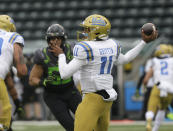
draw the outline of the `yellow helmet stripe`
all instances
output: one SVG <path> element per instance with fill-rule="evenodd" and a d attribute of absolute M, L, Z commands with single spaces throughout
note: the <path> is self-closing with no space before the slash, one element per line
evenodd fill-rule
<path fill-rule="evenodd" d="M 80 45 L 84 48 L 87 53 L 87 60 L 90 61 L 94 60 L 92 48 L 85 42 L 80 42 L 79 45 Z"/>
<path fill-rule="evenodd" d="M 14 44 L 15 39 L 20 35 L 16 33 L 15 33 L 10 37 L 9 42 L 9 43 Z"/>
<path fill-rule="evenodd" d="M 90 46 L 90 45 L 83 41 L 79 43 L 83 43 L 84 47 L 85 45 L 88 50 L 89 52 L 89 57 L 90 61 L 94 60 L 93 52 L 91 47 Z"/>

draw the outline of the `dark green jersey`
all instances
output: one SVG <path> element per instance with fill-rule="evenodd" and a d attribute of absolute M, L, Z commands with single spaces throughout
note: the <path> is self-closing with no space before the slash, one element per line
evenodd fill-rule
<path fill-rule="evenodd" d="M 42 79 L 46 78 L 51 75 L 55 76 L 55 79 L 51 81 L 49 85 L 48 84 L 48 88 L 59 88 L 68 87 L 72 85 L 73 85 L 73 81 L 72 77 L 68 79 L 65 80 L 61 79 L 59 71 L 58 62 L 58 57 L 54 56 L 53 53 L 52 53 L 48 51 L 48 47 L 46 48 L 40 49 L 36 51 L 34 59 L 34 63 L 42 66 L 44 70 L 43 77 Z M 69 44 L 65 44 L 64 52 L 66 56 L 67 60 L 68 63 L 72 58 L 71 48 Z"/>

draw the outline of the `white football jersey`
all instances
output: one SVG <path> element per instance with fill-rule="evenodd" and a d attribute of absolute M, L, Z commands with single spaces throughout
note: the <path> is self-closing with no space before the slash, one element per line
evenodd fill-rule
<path fill-rule="evenodd" d="M 157 83 L 159 81 L 166 81 L 172 84 L 173 84 L 173 57 L 167 57 L 169 58 L 157 59 L 159 58 L 154 58 L 153 61 L 153 65 L 152 69 L 153 67 L 153 72 L 154 82 Z"/>
<path fill-rule="evenodd" d="M 82 66 L 82 68 L 80 70 L 80 81 L 82 89 L 82 90 L 84 93 L 93 92 L 104 89 L 112 89 L 113 87 L 113 78 L 111 74 L 111 70 L 115 61 L 117 61 L 119 55 L 121 50 L 120 47 L 120 45 L 115 41 L 111 39 L 109 39 L 105 41 L 88 41 L 80 42 L 74 47 L 73 52 L 74 57 L 78 59 L 84 59 L 87 63 L 86 65 Z"/>
<path fill-rule="evenodd" d="M 14 43 L 19 43 L 24 46 L 24 40 L 22 36 L 15 32 L 7 32 L 3 30 L 0 30 L 0 77 L 1 79 L 5 79 L 6 76 L 10 69 L 13 62 L 13 54 L 14 50 L 13 47 Z"/>

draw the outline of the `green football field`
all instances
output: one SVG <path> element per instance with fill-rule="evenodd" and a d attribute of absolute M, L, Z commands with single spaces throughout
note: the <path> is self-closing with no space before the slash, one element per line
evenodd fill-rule
<path fill-rule="evenodd" d="M 32 121 L 34 122 L 15 122 L 13 123 L 13 127 L 14 131 L 66 131 L 58 124 L 56 123 L 58 122 L 36 122 Z M 142 123 L 140 123 L 136 122 L 138 123 L 123 124 L 117 123 L 119 124 L 111 124 L 108 131 L 145 131 L 145 126 L 144 122 Z M 159 131 L 173 131 L 173 123 L 168 122 L 168 123 L 169 124 L 165 123 L 162 125 L 161 126 Z"/>

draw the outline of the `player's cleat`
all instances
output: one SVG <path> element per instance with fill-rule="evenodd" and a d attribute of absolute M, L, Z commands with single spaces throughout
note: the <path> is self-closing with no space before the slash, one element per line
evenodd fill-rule
<path fill-rule="evenodd" d="M 148 121 L 147 119 L 146 130 L 147 131 L 152 131 L 152 124 L 151 126 L 152 120 L 150 118 Z"/>

